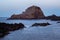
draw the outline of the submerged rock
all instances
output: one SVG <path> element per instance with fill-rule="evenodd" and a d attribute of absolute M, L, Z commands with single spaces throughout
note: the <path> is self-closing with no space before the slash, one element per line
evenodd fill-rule
<path fill-rule="evenodd" d="M 15 15 L 15 14 L 10 17 L 9 19 L 43 19 L 45 17 L 43 13 L 43 12 L 40 7 L 36 6 L 33 6 L 29 7 L 25 10 L 26 11 L 21 14 Z"/>
<path fill-rule="evenodd" d="M 31 26 L 46 26 L 51 24 L 49 23 L 36 23 Z"/>
<path fill-rule="evenodd" d="M 3 23 L 0 23 L 0 37 L 3 37 L 9 33 L 9 31 L 12 31 L 20 29 L 25 27 L 22 23 L 16 24 L 17 23 L 13 24 Z"/>
<path fill-rule="evenodd" d="M 59 23 L 60 23 L 60 22 L 56 22 Z"/>

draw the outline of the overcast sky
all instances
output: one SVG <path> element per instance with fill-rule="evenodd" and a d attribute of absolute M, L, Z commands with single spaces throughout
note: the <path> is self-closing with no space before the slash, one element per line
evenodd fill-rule
<path fill-rule="evenodd" d="M 0 17 L 8 17 L 12 15 L 13 14 L 17 14 L 21 13 L 27 8 L 30 6 L 35 5 L 40 7 L 44 13 L 46 15 L 50 15 L 55 14 L 59 16 L 60 16 L 60 0 L 0 0 Z"/>

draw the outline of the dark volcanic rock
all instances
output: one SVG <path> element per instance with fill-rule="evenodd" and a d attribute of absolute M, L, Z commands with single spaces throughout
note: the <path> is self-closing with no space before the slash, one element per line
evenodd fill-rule
<path fill-rule="evenodd" d="M 5 36 L 5 35 L 9 34 L 9 32 L 6 28 L 2 27 L 0 27 L 0 38 Z"/>
<path fill-rule="evenodd" d="M 21 14 L 16 15 L 12 15 L 9 19 L 41 19 L 45 17 L 40 7 L 36 6 L 32 6 L 28 8 L 27 7 L 26 11 Z"/>
<path fill-rule="evenodd" d="M 46 26 L 51 24 L 48 23 L 36 23 L 31 26 Z"/>
<path fill-rule="evenodd" d="M 49 19 L 55 21 L 60 21 L 60 16 L 57 16 L 53 14 L 54 15 L 48 16 L 44 19 Z"/>
<path fill-rule="evenodd" d="M 0 23 L 0 37 L 3 37 L 9 33 L 9 31 L 12 31 L 20 29 L 25 27 L 22 23 L 16 24 L 17 23 L 13 24 L 9 24 L 5 23 Z"/>
<path fill-rule="evenodd" d="M 59 23 L 60 23 L 60 22 L 56 22 Z"/>
<path fill-rule="evenodd" d="M 2 27 L 10 31 L 16 30 L 22 28 L 26 27 L 21 23 L 17 24 L 16 23 L 14 24 L 3 23 L 0 23 L 0 27 Z"/>

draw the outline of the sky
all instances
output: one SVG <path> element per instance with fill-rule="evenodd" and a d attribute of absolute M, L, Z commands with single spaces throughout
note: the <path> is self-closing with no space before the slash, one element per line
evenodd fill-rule
<path fill-rule="evenodd" d="M 0 17 L 9 17 L 14 14 L 20 14 L 28 8 L 28 7 L 33 5 L 38 6 L 41 8 L 45 16 L 48 16 L 54 14 L 58 16 L 60 16 L 60 0 L 0 0 Z"/>

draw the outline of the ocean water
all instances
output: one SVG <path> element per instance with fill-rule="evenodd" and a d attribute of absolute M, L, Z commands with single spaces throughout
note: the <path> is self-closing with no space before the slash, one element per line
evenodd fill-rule
<path fill-rule="evenodd" d="M 27 27 L 25 28 L 21 30 L 21 29 L 15 31 L 9 32 L 11 33 L 7 35 L 3 38 L 0 38 L 0 40 L 60 40 L 60 23 L 57 23 L 58 21 L 45 20 L 40 19 L 42 20 L 5 20 L 8 18 L 0 18 L 0 22 L 11 23 L 9 24 L 14 23 L 12 24 L 17 23 L 22 23 Z M 50 22 L 48 23 L 52 24 L 45 27 L 40 26 L 38 27 L 32 27 L 32 24 L 37 23 L 47 23 L 45 22 Z"/>
<path fill-rule="evenodd" d="M 0 18 L 0 22 L 8 23 L 11 24 L 18 23 L 22 23 L 27 27 L 29 27 L 33 25 L 31 24 L 38 23 L 44 23 L 49 22 L 51 24 L 56 24 L 57 22 L 57 21 L 45 20 L 46 19 L 42 20 L 44 19 L 38 20 L 7 20 L 7 18 L 2 18 L 4 17 Z"/>

